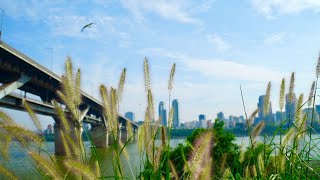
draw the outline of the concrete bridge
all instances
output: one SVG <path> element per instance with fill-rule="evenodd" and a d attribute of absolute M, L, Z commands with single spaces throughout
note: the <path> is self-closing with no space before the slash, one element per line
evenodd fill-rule
<path fill-rule="evenodd" d="M 0 106 L 7 108 L 24 111 L 22 100 L 25 99 L 30 105 L 36 113 L 53 117 L 55 124 L 54 128 L 55 140 L 55 154 L 64 155 L 64 148 L 61 140 L 60 127 L 61 123 L 57 115 L 51 102 L 54 99 L 64 107 L 64 103 L 57 97 L 56 91 L 61 87 L 61 77 L 46 68 L 22 53 L 0 40 L 0 83 L 2 84 L 0 87 Z M 103 108 L 102 103 L 97 100 L 85 92 L 81 91 L 83 102 L 79 107 L 81 111 L 87 111 L 86 115 L 83 120 L 85 122 L 91 124 L 92 128 L 91 133 L 96 147 L 100 148 L 105 147 L 113 143 L 106 130 L 105 124 L 107 120 L 102 116 Z M 122 127 L 120 130 L 119 139 L 126 142 L 127 138 L 126 124 L 131 123 L 133 128 L 133 132 L 135 132 L 139 126 L 133 122 L 118 114 L 118 120 Z M 28 98 L 24 95 L 20 95 L 14 92 L 17 88 L 18 89 L 24 92 L 40 97 L 41 100 Z"/>

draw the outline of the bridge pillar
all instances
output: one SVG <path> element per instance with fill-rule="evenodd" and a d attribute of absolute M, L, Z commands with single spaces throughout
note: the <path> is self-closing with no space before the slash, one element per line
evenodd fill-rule
<path fill-rule="evenodd" d="M 133 128 L 133 135 L 134 135 L 132 139 L 134 141 L 138 140 L 137 139 L 137 134 L 138 130 L 135 128 Z"/>
<path fill-rule="evenodd" d="M 108 132 L 107 131 L 105 127 L 101 125 L 97 125 L 99 126 L 94 126 L 91 130 L 91 134 L 92 140 L 94 144 L 97 148 L 104 148 L 113 143 L 113 137 L 110 136 L 112 135 Z"/>
<path fill-rule="evenodd" d="M 55 155 L 59 155 L 63 156 L 66 155 L 65 146 L 65 145 L 63 142 L 62 136 L 62 132 L 64 132 L 65 136 L 68 135 L 64 131 L 63 127 L 61 127 L 61 124 L 55 123 L 54 126 L 54 136 L 55 144 L 54 142 L 55 148 Z M 74 123 L 69 123 L 70 130 L 71 135 L 71 139 L 75 141 L 75 145 L 76 144 L 80 143 L 77 141 L 79 134 L 79 133 L 82 134 L 82 126 L 81 128 L 81 132 L 75 133 L 77 132 Z M 67 141 L 66 144 L 67 145 L 69 146 L 69 144 Z M 67 139 L 64 140 L 68 141 Z"/>
<path fill-rule="evenodd" d="M 59 124 L 55 123 L 54 124 L 54 143 L 55 151 L 55 155 L 66 155 L 65 149 L 62 139 L 62 129 Z"/>
<path fill-rule="evenodd" d="M 119 138 L 122 143 L 123 143 L 127 142 L 128 138 L 128 134 L 126 130 L 124 129 L 122 129 L 118 132 L 120 132 L 120 138 Z"/>

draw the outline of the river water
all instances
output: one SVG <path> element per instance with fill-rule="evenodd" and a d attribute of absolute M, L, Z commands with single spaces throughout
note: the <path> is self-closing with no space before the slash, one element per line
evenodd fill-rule
<path fill-rule="evenodd" d="M 12 144 L 10 148 L 10 162 L 5 162 L 0 159 L 1 164 L 4 164 L 20 178 L 23 179 L 34 179 L 38 177 L 38 174 L 32 164 L 26 153 L 16 144 Z M 121 161 L 124 167 L 124 174 L 131 179 L 140 171 L 140 160 L 141 158 L 138 151 L 137 143 L 130 143 L 127 145 L 127 149 L 129 156 L 129 161 L 123 158 Z M 112 163 L 112 153 L 111 148 L 106 148 L 104 149 L 98 149 L 97 151 L 103 171 L 103 175 L 113 175 Z M 320 154 L 320 135 L 313 135 L 314 144 L 319 148 L 315 148 L 311 153 L 314 158 L 320 159 L 319 154 Z M 237 137 L 235 142 L 243 147 L 247 147 L 249 144 L 249 137 Z M 54 142 L 47 142 L 45 147 L 51 155 L 54 153 Z M 183 143 L 185 139 L 171 139 L 170 145 L 174 148 L 180 143 Z M 270 141 L 270 137 L 265 137 L 261 136 L 256 139 L 261 142 L 266 141 Z M 279 143 L 280 139 L 280 136 L 275 136 L 273 142 Z M 89 142 L 85 142 L 86 149 L 90 152 L 90 146 Z M 160 140 L 156 140 L 156 143 L 160 143 Z M 4 179 L 1 177 L 0 175 L 0 179 Z"/>
<path fill-rule="evenodd" d="M 27 152 L 22 149 L 17 143 L 13 143 L 10 147 L 10 158 L 9 162 L 3 161 L 5 160 L 0 159 L 0 163 L 10 169 L 17 176 L 22 179 L 36 179 L 40 178 L 37 171 L 33 166 L 30 158 L 28 157 Z M 124 158 L 121 159 L 123 167 L 124 174 L 131 179 L 133 179 L 132 176 L 137 174 L 140 170 L 140 155 L 139 155 L 137 143 L 135 142 L 127 144 L 126 148 L 129 155 L 129 162 Z M 105 148 L 103 149 L 97 149 L 97 154 L 99 158 L 102 169 L 105 176 L 113 176 L 112 161 L 112 148 Z M 46 142 L 44 147 L 49 154 L 54 154 L 54 142 Z M 171 147 L 175 148 L 179 143 L 183 143 L 185 139 L 171 139 L 170 143 Z M 90 142 L 84 142 L 87 151 L 90 152 Z M 160 140 L 156 140 L 156 144 L 161 144 Z M 0 175 L 0 179 L 5 179 L 5 178 Z"/>

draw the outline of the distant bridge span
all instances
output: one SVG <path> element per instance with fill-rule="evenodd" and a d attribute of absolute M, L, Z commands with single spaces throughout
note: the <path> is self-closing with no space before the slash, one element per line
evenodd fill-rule
<path fill-rule="evenodd" d="M 29 100 L 32 104 L 33 109 L 38 113 L 41 114 L 53 116 L 56 124 L 60 124 L 59 119 L 55 117 L 51 102 L 54 98 L 59 104 L 64 104 L 57 95 L 56 91 L 60 89 L 61 85 L 61 77 L 46 68 L 30 58 L 26 55 L 20 52 L 4 42 L 0 40 L 0 83 L 3 83 L 0 87 L 0 106 L 13 109 L 22 110 L 20 103 L 23 97 L 13 93 L 14 90 L 18 89 L 23 91 L 40 97 L 42 101 L 35 102 Z M 96 99 L 85 92 L 81 91 L 82 97 L 82 103 L 80 106 L 80 110 L 84 110 L 89 107 L 86 118 L 83 121 L 94 125 L 92 126 L 101 128 L 105 124 L 103 116 L 103 104 Z M 131 123 L 135 131 L 139 126 L 135 123 L 120 115 L 118 115 L 118 121 L 123 124 L 124 128 L 126 123 Z M 58 151 L 56 146 L 56 154 L 64 154 Z M 105 142 L 104 139 L 102 144 L 110 144 L 110 142 Z M 99 146 L 103 147 L 100 142 Z M 16 104 L 12 103 L 16 100 Z M 56 145 L 57 147 L 57 140 Z"/>

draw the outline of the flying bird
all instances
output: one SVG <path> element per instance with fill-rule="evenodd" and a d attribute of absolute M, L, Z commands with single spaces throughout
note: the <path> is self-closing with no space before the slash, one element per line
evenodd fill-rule
<path fill-rule="evenodd" d="M 84 26 L 83 27 L 81 30 L 82 33 L 83 31 L 83 30 L 87 28 L 91 28 L 92 25 L 96 23 L 90 23 Z"/>

